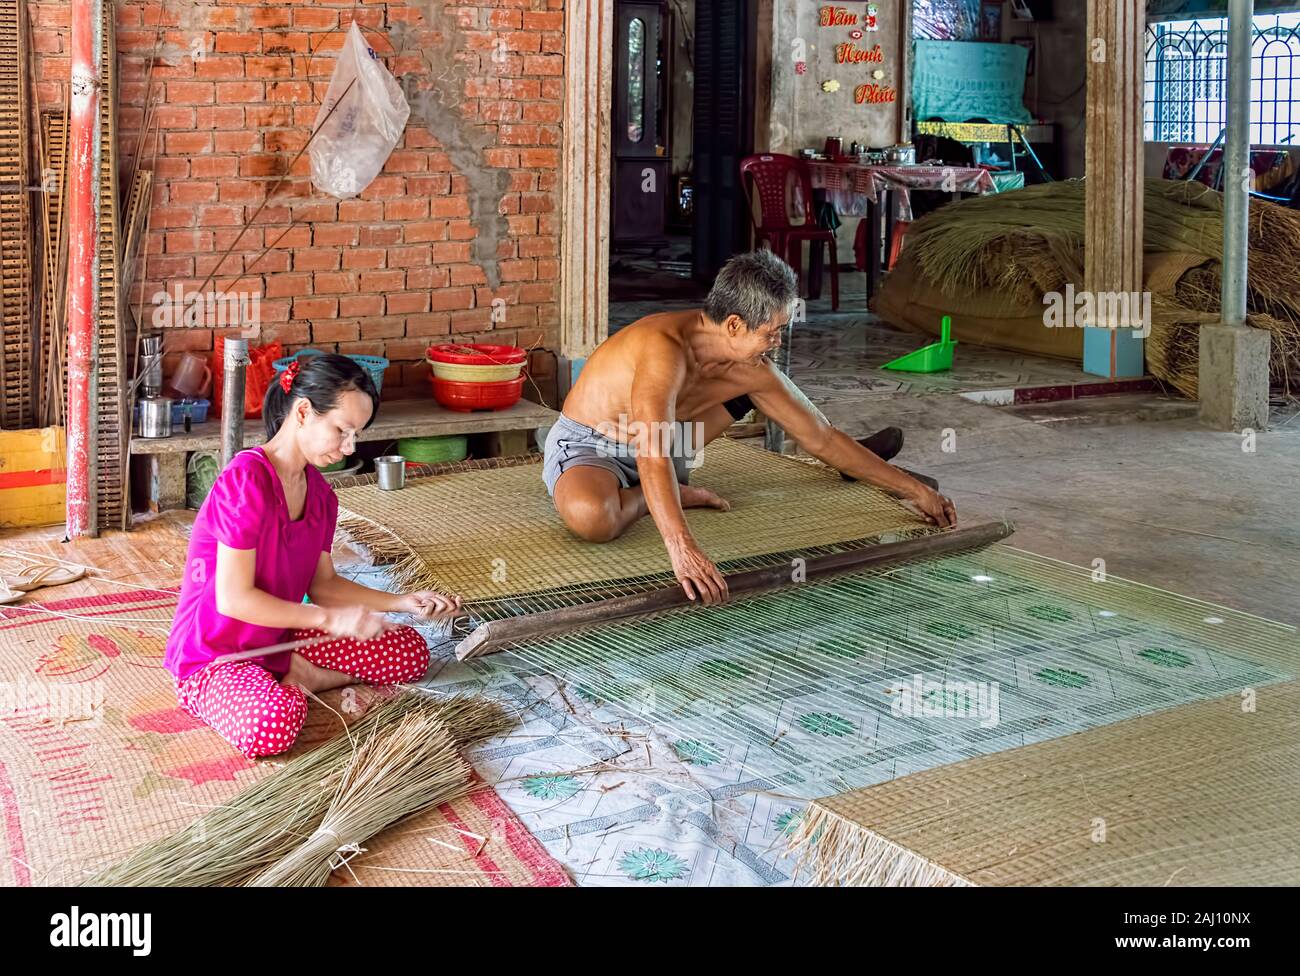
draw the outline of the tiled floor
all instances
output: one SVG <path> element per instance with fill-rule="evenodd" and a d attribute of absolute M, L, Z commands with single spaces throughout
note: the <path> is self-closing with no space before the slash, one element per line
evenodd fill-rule
<path fill-rule="evenodd" d="M 957 347 L 952 370 L 932 374 L 906 373 L 882 369 L 883 364 L 931 342 L 931 338 L 899 330 L 868 312 L 843 310 L 850 301 L 842 294 L 841 311 L 831 313 L 828 300 L 807 302 L 807 321 L 795 323 L 790 354 L 790 376 L 815 403 L 848 399 L 877 399 L 898 396 L 925 396 L 1070 385 L 1098 381 L 1084 373 L 1077 364 L 965 344 Z M 676 300 L 610 303 L 610 329 L 612 333 L 644 316 L 666 311 L 699 308 L 699 302 Z"/>

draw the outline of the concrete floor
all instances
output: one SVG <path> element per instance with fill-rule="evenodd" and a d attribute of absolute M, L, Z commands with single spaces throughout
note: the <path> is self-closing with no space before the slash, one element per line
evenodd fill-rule
<path fill-rule="evenodd" d="M 1101 557 L 1109 573 L 1295 625 L 1300 622 L 1300 424 L 1281 416 L 1272 430 L 1257 435 L 1254 453 L 1243 452 L 1241 436 L 1205 430 L 1193 419 L 1129 420 L 1152 406 L 1146 397 L 1121 397 L 1073 402 L 1079 418 L 1057 423 L 1044 421 L 1041 411 L 983 406 L 952 396 L 824 405 L 828 418 L 848 433 L 861 434 L 891 424 L 906 430 L 906 445 L 897 463 L 936 476 L 966 522 L 1005 517 L 1017 524 L 1013 545 L 1084 566 Z M 944 451 L 945 431 L 951 431 L 955 451 Z"/>

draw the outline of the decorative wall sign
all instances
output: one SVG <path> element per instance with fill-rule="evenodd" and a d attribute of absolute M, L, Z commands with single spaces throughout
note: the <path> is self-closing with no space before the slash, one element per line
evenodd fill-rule
<path fill-rule="evenodd" d="M 857 104 L 871 104 L 892 103 L 897 100 L 897 92 L 894 87 L 877 83 L 858 85 L 854 92 L 854 99 Z"/>
<path fill-rule="evenodd" d="M 860 28 L 866 31 L 879 31 L 878 8 L 877 3 L 868 3 L 864 14 L 860 15 L 845 7 L 827 5 L 819 9 L 819 26 L 826 27 L 849 27 Z"/>
<path fill-rule="evenodd" d="M 858 26 L 859 18 L 857 14 L 844 7 L 834 6 L 822 6 L 819 11 L 819 26 L 827 27 Z"/>
<path fill-rule="evenodd" d="M 877 3 L 867 3 L 862 14 L 844 6 L 825 5 L 818 8 L 818 27 L 848 28 L 848 40 L 834 44 L 835 63 L 840 64 L 859 64 L 877 66 L 869 73 L 874 82 L 859 85 L 854 88 L 854 99 L 857 104 L 877 104 L 897 102 L 897 89 L 882 83 L 887 73 L 879 67 L 885 60 L 885 52 L 878 42 L 870 47 L 859 46 L 867 32 L 878 32 L 880 28 Z M 823 92 L 833 93 L 841 87 L 839 81 L 833 79 L 822 82 Z"/>
<path fill-rule="evenodd" d="M 860 48 L 852 42 L 844 42 L 835 46 L 835 52 L 836 62 L 841 64 L 848 63 L 852 64 L 861 63 L 882 63 L 884 59 L 883 52 L 881 45 L 877 44 L 871 49 Z"/>

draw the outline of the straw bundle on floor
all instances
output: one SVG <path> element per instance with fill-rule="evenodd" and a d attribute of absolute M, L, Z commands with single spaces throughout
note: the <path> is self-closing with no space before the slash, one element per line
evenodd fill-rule
<path fill-rule="evenodd" d="M 324 886 L 333 870 L 345 865 L 350 855 L 363 852 L 361 845 L 389 825 L 426 806 L 447 802 L 466 793 L 471 768 L 462 760 L 446 725 L 436 714 L 426 711 L 409 713 L 392 726 L 379 729 L 361 745 L 341 776 L 339 786 L 319 826 L 310 837 L 248 883 L 252 886 Z"/>
<path fill-rule="evenodd" d="M 409 730 L 400 724 L 406 719 L 438 724 L 446 731 L 430 740 L 429 752 L 458 776 L 464 776 L 464 765 L 446 740 L 460 747 L 507 730 L 513 721 L 497 704 L 471 695 L 436 699 L 420 693 L 408 693 L 371 709 L 363 718 L 329 742 L 289 761 L 284 767 L 175 834 L 143 846 L 123 862 L 100 871 L 85 883 L 92 886 L 232 886 L 245 885 L 295 852 L 316 833 L 344 786 L 366 776 L 360 766 L 381 756 L 385 730 L 396 730 L 404 737 Z"/>
<path fill-rule="evenodd" d="M 1036 185 L 1018 191 L 968 199 L 941 209 L 918 221 L 909 232 L 904 274 L 918 274 L 925 285 L 940 295 L 983 293 L 1004 295 L 1036 329 L 1047 293 L 1063 293 L 1068 285 L 1082 289 L 1085 188 L 1083 180 Z M 1220 319 L 1220 264 L 1223 249 L 1222 194 L 1198 183 L 1149 179 L 1144 190 L 1144 242 L 1149 273 L 1153 258 L 1179 270 L 1173 278 L 1148 273 L 1147 288 L 1153 292 L 1152 332 L 1147 345 L 1148 370 L 1189 396 L 1196 396 L 1200 326 Z M 1248 296 L 1249 325 L 1272 333 L 1271 380 L 1283 390 L 1300 391 L 1300 212 L 1252 198 L 1250 213 Z M 890 290 L 913 285 L 887 281 L 879 305 L 888 308 Z M 963 310 L 954 299 L 954 315 Z"/>

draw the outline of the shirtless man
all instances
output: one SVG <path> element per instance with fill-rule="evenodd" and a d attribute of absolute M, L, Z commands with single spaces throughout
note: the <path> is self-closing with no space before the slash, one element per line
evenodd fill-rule
<path fill-rule="evenodd" d="M 618 331 L 591 353 L 546 440 L 543 476 L 560 516 L 574 534 L 596 543 L 615 539 L 648 511 L 667 547 L 676 576 L 688 597 L 711 605 L 727 599 L 726 581 L 692 536 L 683 509 L 693 507 L 729 508 L 729 503 L 711 491 L 687 484 L 694 454 L 755 405 L 809 453 L 849 478 L 871 483 L 907 501 L 931 522 L 943 526 L 955 525 L 956 513 L 951 501 L 835 428 L 767 357 L 778 347 L 797 298 L 797 282 L 789 266 L 766 249 L 733 257 L 720 271 L 702 310 L 652 314 Z"/>

